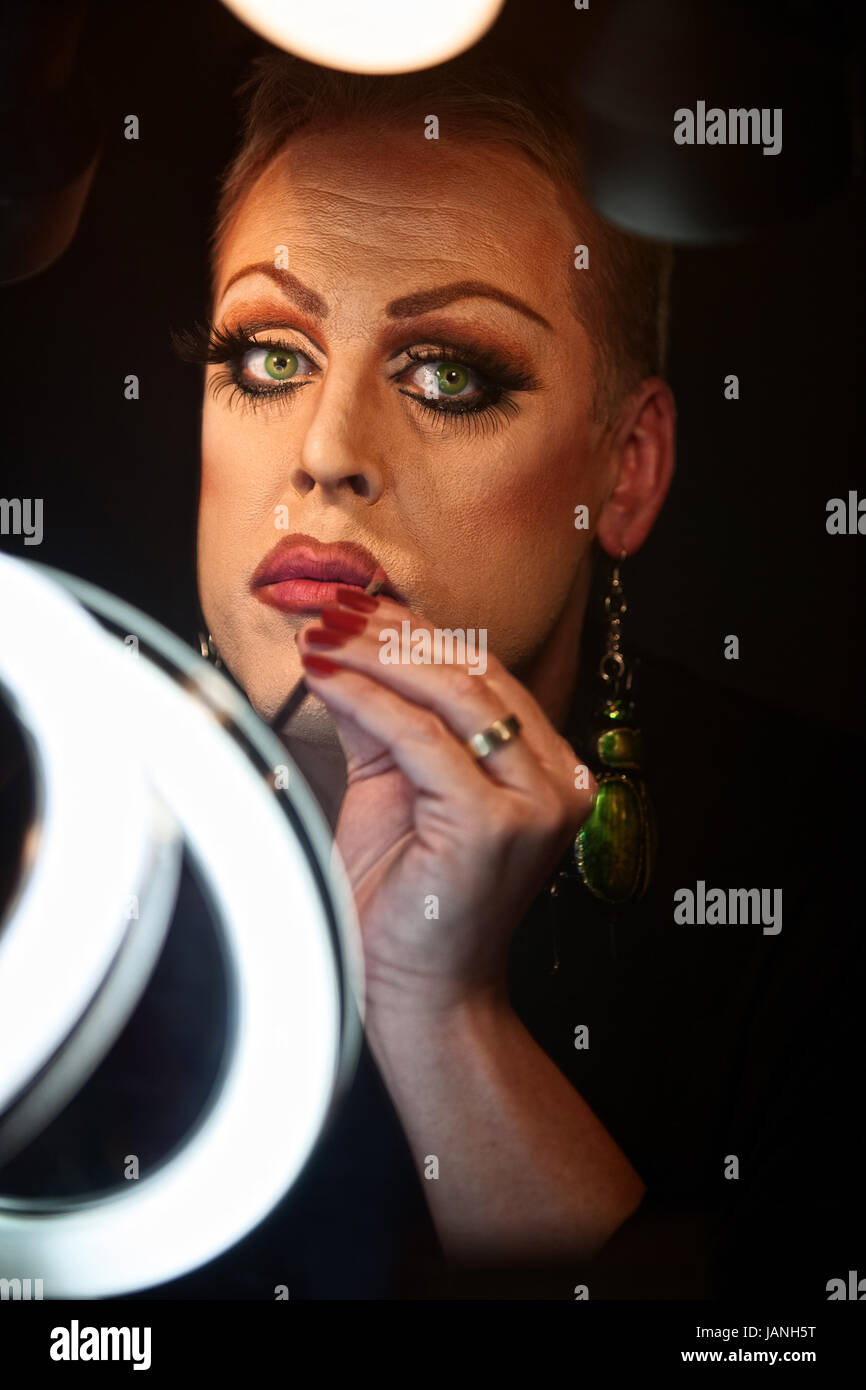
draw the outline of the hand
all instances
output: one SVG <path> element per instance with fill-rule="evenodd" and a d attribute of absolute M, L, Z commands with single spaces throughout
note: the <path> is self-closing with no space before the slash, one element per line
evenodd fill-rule
<path fill-rule="evenodd" d="M 508 947 L 513 931 L 591 808 L 597 786 L 589 774 L 589 790 L 575 790 L 575 769 L 582 763 L 530 694 L 490 653 L 485 674 L 471 674 L 467 664 L 385 664 L 378 633 L 410 619 L 412 631 L 433 626 L 390 598 L 366 599 L 367 613 L 356 611 L 364 596 L 343 589 L 340 603 L 321 611 L 322 624 L 310 623 L 297 636 L 309 688 L 328 706 L 347 760 L 347 787 L 334 836 L 351 883 L 363 938 L 368 1008 L 395 1011 L 447 1008 L 484 995 L 505 997 Z M 521 722 L 520 735 L 479 762 L 464 740 L 513 712 Z M 337 665 L 330 671 L 315 668 L 321 657 Z"/>

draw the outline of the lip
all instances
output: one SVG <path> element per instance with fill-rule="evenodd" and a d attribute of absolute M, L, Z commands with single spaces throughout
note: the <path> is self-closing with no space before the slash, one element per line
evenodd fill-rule
<path fill-rule="evenodd" d="M 306 612 L 318 610 L 322 605 L 336 602 L 336 587 L 341 585 L 362 591 L 369 583 L 377 569 L 382 569 L 375 557 L 362 545 L 356 542 L 343 542 L 327 545 L 304 533 L 294 533 L 284 537 L 267 553 L 254 572 L 250 582 L 251 591 L 259 601 L 287 612 Z M 386 575 L 382 592 L 400 601 L 400 596 Z"/>

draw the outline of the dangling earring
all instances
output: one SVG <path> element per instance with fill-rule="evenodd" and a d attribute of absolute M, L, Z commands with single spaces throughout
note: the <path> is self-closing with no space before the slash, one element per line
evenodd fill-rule
<path fill-rule="evenodd" d="M 604 601 L 608 624 L 605 647 L 598 669 L 602 687 L 595 713 L 595 725 L 586 750 L 595 763 L 593 771 L 599 785 L 595 805 L 574 840 L 574 858 L 578 873 L 588 890 L 608 904 L 621 906 L 641 898 L 651 879 L 655 856 L 655 820 L 641 768 L 642 754 L 640 732 L 631 695 L 632 673 L 622 653 L 622 619 L 627 611 L 620 570 L 627 554 L 624 549 L 612 566 L 609 589 Z"/>
<path fill-rule="evenodd" d="M 223 665 L 221 657 L 210 633 L 206 633 L 200 630 L 198 634 L 200 651 L 203 658 L 211 663 L 216 670 L 221 670 Z"/>

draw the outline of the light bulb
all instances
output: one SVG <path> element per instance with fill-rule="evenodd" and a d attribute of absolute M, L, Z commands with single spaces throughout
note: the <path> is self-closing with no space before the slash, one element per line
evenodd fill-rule
<path fill-rule="evenodd" d="M 471 47 L 490 28 L 505 0 L 311 0 L 223 0 L 229 9 L 242 21 L 273 44 L 317 64 L 347 71 L 379 74 L 414 71 L 439 64 Z"/>

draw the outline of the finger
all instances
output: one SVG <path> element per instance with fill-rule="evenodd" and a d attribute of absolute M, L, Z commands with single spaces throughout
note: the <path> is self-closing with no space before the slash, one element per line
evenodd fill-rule
<path fill-rule="evenodd" d="M 578 791 L 578 810 L 586 814 L 594 801 L 597 785 L 591 770 L 581 755 L 555 727 L 530 693 L 510 672 L 494 659 L 490 664 L 488 683 L 498 695 L 503 705 L 513 708 L 522 722 L 540 762 L 556 785 L 568 796 Z M 589 804 L 584 808 L 581 800 L 589 796 Z"/>
<path fill-rule="evenodd" d="M 500 696 L 502 708 L 517 714 L 522 726 L 522 736 L 541 761 L 559 766 L 564 748 L 567 751 L 566 762 L 573 763 L 573 751 L 552 725 L 547 715 L 527 688 L 485 646 L 486 678 L 491 688 Z M 411 611 L 398 601 L 380 594 L 375 600 L 365 599 L 366 606 L 362 611 L 367 618 L 372 615 L 381 628 L 388 627 L 401 631 L 401 623 L 409 619 L 411 631 L 424 628 L 432 635 L 437 630 L 426 618 Z M 355 604 L 350 591 L 345 606 Z M 453 663 L 460 669 L 470 669 L 465 663 Z M 342 591 L 338 589 L 338 599 L 343 606 Z M 371 602 L 376 604 L 375 610 L 368 607 Z"/>
<path fill-rule="evenodd" d="M 456 739 L 433 711 L 411 702 L 372 677 L 346 666 L 332 673 L 321 673 L 305 663 L 305 677 L 311 690 L 323 700 L 334 720 L 347 755 L 352 753 L 357 730 L 387 747 L 395 763 L 417 789 L 435 797 L 448 798 L 458 809 L 477 812 L 479 805 L 494 799 L 493 784 L 483 773 L 467 747 Z"/>
<path fill-rule="evenodd" d="M 470 674 L 463 666 L 383 662 L 383 646 L 379 638 L 383 625 L 378 626 L 373 614 L 364 632 L 350 635 L 341 630 L 338 637 L 340 645 L 323 647 L 309 627 L 297 636 L 301 656 L 312 651 L 323 651 L 332 660 L 385 685 L 399 695 L 437 715 L 459 740 L 464 741 L 511 714 L 482 677 Z M 484 772 L 494 779 L 527 795 L 538 795 L 546 776 L 536 755 L 520 734 L 490 752 L 483 760 Z"/>
<path fill-rule="evenodd" d="M 470 683 L 461 682 L 466 694 L 464 708 L 474 712 L 474 719 L 487 718 L 487 724 L 471 724 L 468 719 L 454 724 L 445 708 L 434 705 L 440 715 L 451 723 L 460 737 L 469 738 L 495 719 L 514 713 L 522 724 L 518 740 L 493 751 L 488 756 L 491 776 L 497 766 L 504 771 L 506 754 L 510 755 L 519 741 L 523 744 L 521 760 L 511 759 L 514 768 L 524 767 L 524 780 L 535 776 L 529 762 L 534 758 L 570 803 L 577 797 L 573 810 L 578 816 L 587 814 L 595 795 L 595 782 L 589 769 L 555 728 L 529 691 L 484 647 L 487 669 L 485 676 L 470 674 Z M 386 628 L 401 634 L 401 625 L 408 620 L 411 633 L 423 629 L 432 635 L 437 631 L 426 619 L 411 612 L 395 600 L 380 595 L 376 600 L 364 599 L 359 606 L 366 622 L 365 635 L 378 637 Z M 425 699 L 422 689 L 430 691 L 423 674 L 425 668 L 411 664 L 401 665 L 394 683 L 412 698 Z M 354 618 L 357 600 L 349 590 L 345 601 L 346 618 Z M 468 664 L 455 662 L 450 665 L 450 670 L 471 673 Z M 322 609 L 322 621 L 332 622 L 330 605 Z M 483 710 L 477 696 L 482 685 L 487 686 Z M 432 668 L 436 675 L 442 671 L 442 666 Z M 340 600 L 346 591 L 337 590 Z M 432 687 L 434 696 L 439 687 Z"/>

